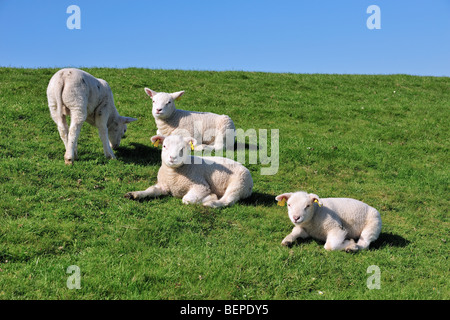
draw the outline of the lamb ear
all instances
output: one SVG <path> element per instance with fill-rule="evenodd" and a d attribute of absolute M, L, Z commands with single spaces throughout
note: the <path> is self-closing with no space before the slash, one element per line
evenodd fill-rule
<path fill-rule="evenodd" d="M 175 100 L 179 100 L 181 97 L 185 92 L 183 91 L 178 91 L 180 92 L 175 92 L 170 94 L 173 99 Z"/>
<path fill-rule="evenodd" d="M 154 135 L 156 136 L 152 136 L 151 139 L 152 143 L 155 143 L 158 139 L 161 142 L 163 142 L 165 138 L 165 136 L 161 135 Z"/>
<path fill-rule="evenodd" d="M 278 202 L 283 200 L 284 198 L 287 201 L 291 196 L 294 193 L 286 193 L 276 196 L 275 200 L 278 201 Z"/>
<path fill-rule="evenodd" d="M 184 141 L 189 144 L 192 143 L 193 146 L 196 146 L 197 144 L 197 140 L 195 138 L 189 137 L 184 137 Z"/>
<path fill-rule="evenodd" d="M 322 203 L 318 195 L 311 193 L 310 192 L 309 196 L 311 200 L 311 202 L 313 205 L 315 201 L 319 206 L 322 206 Z"/>
<path fill-rule="evenodd" d="M 145 90 L 146 94 L 150 96 L 150 97 L 154 97 L 157 93 L 157 92 L 152 90 L 148 88 L 143 89 Z"/>
<path fill-rule="evenodd" d="M 138 120 L 137 118 L 127 117 L 122 117 L 122 120 L 125 124 L 133 122 Z"/>

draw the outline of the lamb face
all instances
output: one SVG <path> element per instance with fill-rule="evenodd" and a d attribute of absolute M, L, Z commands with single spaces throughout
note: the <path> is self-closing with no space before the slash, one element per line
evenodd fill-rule
<path fill-rule="evenodd" d="M 152 109 L 152 113 L 155 118 L 164 119 L 170 117 L 170 115 L 174 112 L 175 108 L 174 104 L 173 99 L 169 94 L 165 93 L 160 93 L 152 97 L 153 106 Z"/>
<path fill-rule="evenodd" d="M 318 196 L 314 194 L 308 194 L 304 192 L 298 192 L 294 193 L 287 193 L 277 196 L 276 200 L 281 202 L 283 198 L 287 200 L 288 214 L 290 219 L 294 224 L 298 225 L 307 222 L 311 220 L 313 216 L 315 211 L 315 207 L 314 202 L 318 201 Z"/>
<path fill-rule="evenodd" d="M 120 144 L 121 140 L 124 136 L 126 131 L 127 131 L 127 123 L 129 123 L 136 120 L 133 118 L 120 116 L 120 117 L 109 126 L 108 127 L 108 137 L 110 145 L 113 150 L 118 148 Z"/>
<path fill-rule="evenodd" d="M 165 165 L 172 168 L 177 168 L 185 164 L 190 163 L 190 141 L 194 144 L 196 143 L 195 139 L 183 137 L 176 135 L 174 136 L 165 137 L 161 136 L 156 136 L 152 137 L 152 141 L 158 140 L 163 141 L 163 145 L 162 149 L 161 158 Z"/>
<path fill-rule="evenodd" d="M 288 212 L 290 220 L 295 224 L 300 224 L 309 221 L 312 217 L 314 213 L 313 203 L 309 199 L 302 197 L 299 199 L 295 199 L 295 196 L 287 202 L 288 208 Z"/>
<path fill-rule="evenodd" d="M 172 93 L 167 93 L 161 92 L 159 93 L 145 87 L 145 91 L 152 99 L 153 106 L 152 109 L 152 113 L 155 119 L 166 119 L 170 117 L 176 109 L 175 107 L 174 100 L 180 97 L 185 92 L 183 91 Z"/>

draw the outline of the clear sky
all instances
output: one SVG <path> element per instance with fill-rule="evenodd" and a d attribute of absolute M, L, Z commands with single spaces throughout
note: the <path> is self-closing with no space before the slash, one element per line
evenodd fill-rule
<path fill-rule="evenodd" d="M 35 68 L 46 67 L 136 67 L 162 69 L 208 70 L 231 70 L 306 73 L 386 74 L 403 73 L 417 75 L 450 76 L 450 0 L 259 0 L 130 0 L 126 1 L 102 0 L 0 0 L 0 66 Z M 80 7 L 80 29 L 69 29 L 66 24 L 72 13 L 65 12 L 71 4 Z M 374 12 L 366 13 L 369 5 L 377 5 L 380 10 L 379 20 L 370 20 Z M 367 23 L 368 18 L 372 23 L 379 21 L 381 29 L 368 29 Z"/>

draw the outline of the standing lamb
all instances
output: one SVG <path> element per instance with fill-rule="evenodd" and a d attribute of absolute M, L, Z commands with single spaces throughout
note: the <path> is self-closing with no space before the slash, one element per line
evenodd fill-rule
<path fill-rule="evenodd" d="M 239 200 L 249 197 L 252 193 L 253 181 L 249 170 L 239 163 L 227 158 L 219 157 L 203 157 L 191 156 L 191 144 L 196 145 L 195 139 L 174 135 L 167 137 L 157 135 L 152 137 L 152 143 L 158 140 L 163 142 L 161 157 L 162 159 L 162 164 L 159 170 L 157 178 L 157 183 L 144 191 L 136 191 L 127 193 L 124 197 L 132 199 L 142 199 L 148 197 L 156 197 L 170 194 L 178 198 L 182 198 L 183 204 L 198 203 L 214 208 L 226 206 L 230 206 Z"/>
<path fill-rule="evenodd" d="M 344 250 L 348 252 L 354 252 L 363 249 L 367 249 L 371 243 L 377 239 L 380 233 L 382 224 L 380 213 L 374 208 L 358 200 L 347 198 L 325 198 L 321 199 L 316 195 L 300 191 L 300 192 L 280 194 L 275 198 L 282 206 L 287 199 L 289 217 L 295 226 L 292 231 L 282 242 L 283 245 L 289 246 L 298 238 L 304 238 L 311 237 L 326 242 L 324 248 L 327 250 Z M 359 239 L 355 244 L 354 239 Z"/>
<path fill-rule="evenodd" d="M 77 157 L 77 143 L 82 124 L 86 121 L 90 124 L 96 126 L 103 144 L 104 153 L 107 158 L 115 159 L 112 149 L 117 149 L 127 128 L 126 124 L 138 120 L 134 118 L 120 116 L 115 106 L 112 92 L 106 80 L 98 79 L 86 72 L 78 69 L 71 68 L 67 68 L 57 71 L 50 80 L 47 91 L 48 104 L 53 121 L 57 124 L 60 136 L 64 143 L 66 151 L 64 157 L 66 164 L 72 164 Z M 66 120 L 66 116 L 71 116 L 70 127 L 69 129 Z"/>
<path fill-rule="evenodd" d="M 223 150 L 225 146 L 228 148 L 234 148 L 235 132 L 235 126 L 231 118 L 226 115 L 219 115 L 207 112 L 198 112 L 176 109 L 174 100 L 178 99 L 185 93 L 182 91 L 171 93 L 157 92 L 145 87 L 145 92 L 151 97 L 153 102 L 152 113 L 155 119 L 157 130 L 157 135 L 162 135 L 166 136 L 173 135 L 179 135 L 193 137 L 200 143 L 196 146 L 196 150 L 214 150 L 219 151 Z"/>

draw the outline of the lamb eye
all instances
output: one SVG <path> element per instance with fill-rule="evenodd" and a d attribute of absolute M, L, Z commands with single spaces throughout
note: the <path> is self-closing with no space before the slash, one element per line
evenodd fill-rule
<path fill-rule="evenodd" d="M 179 152 L 179 157 L 183 157 L 183 150 L 182 148 Z"/>
<path fill-rule="evenodd" d="M 309 204 L 305 206 L 307 207 L 304 208 L 307 208 L 311 206 Z"/>

